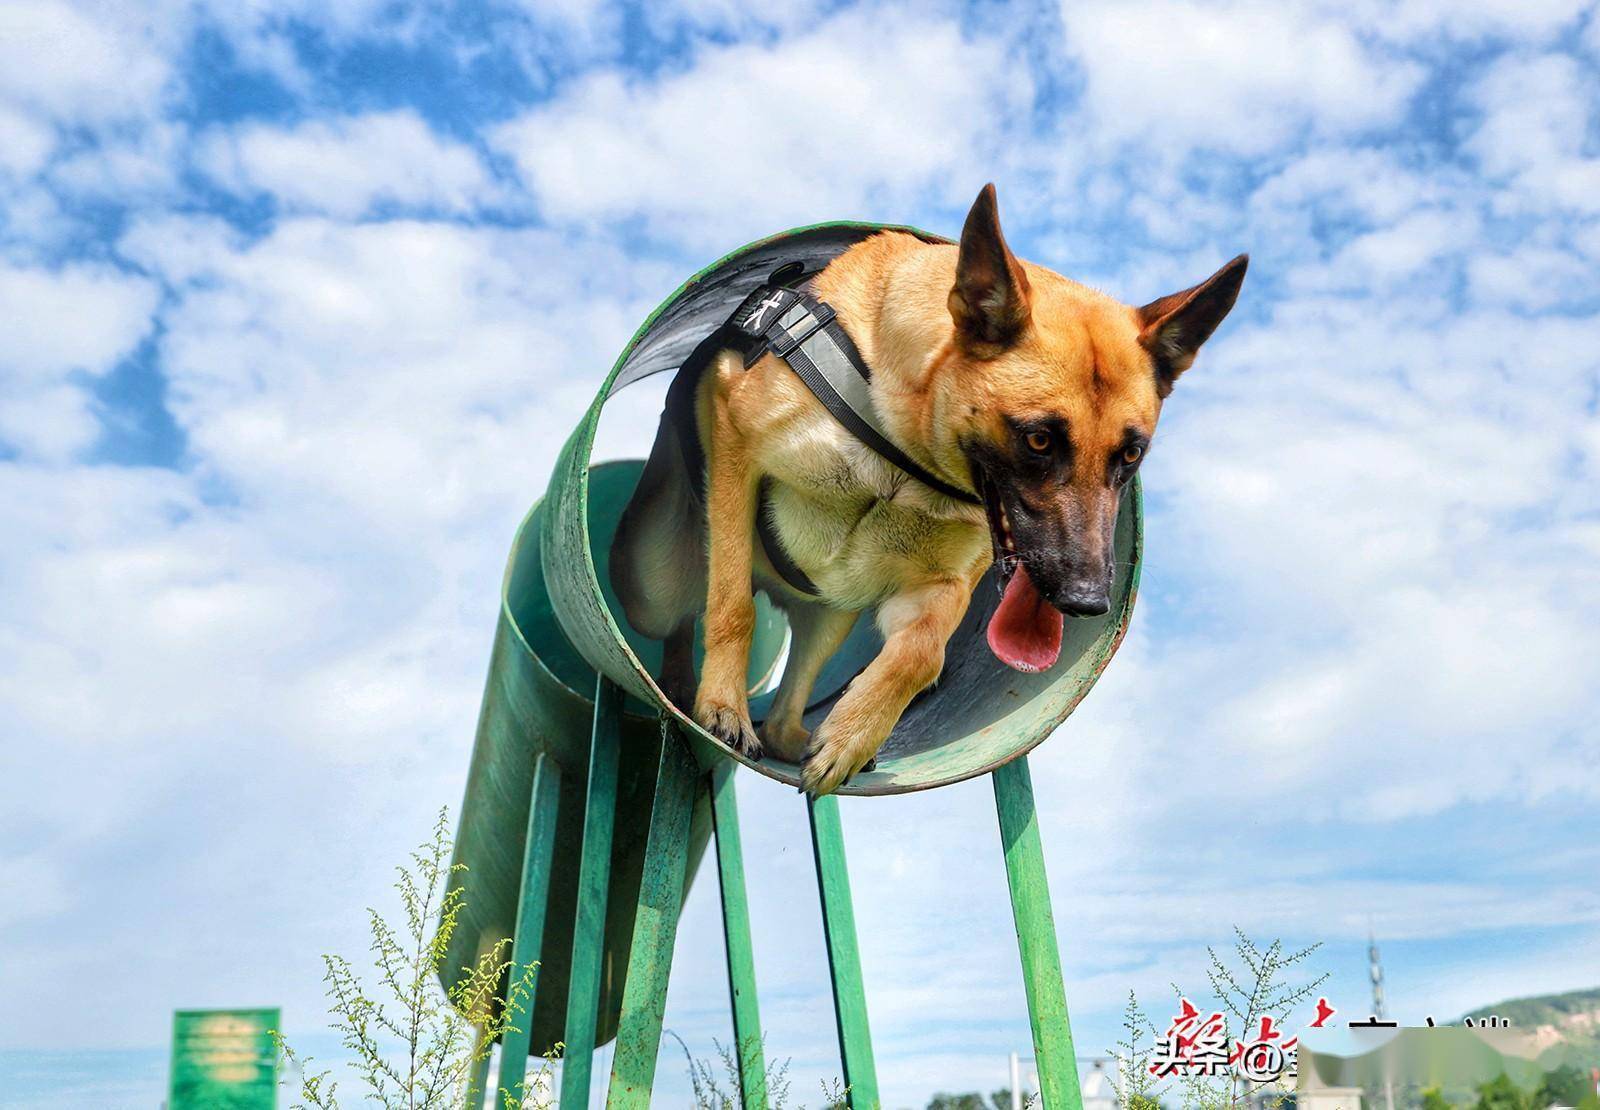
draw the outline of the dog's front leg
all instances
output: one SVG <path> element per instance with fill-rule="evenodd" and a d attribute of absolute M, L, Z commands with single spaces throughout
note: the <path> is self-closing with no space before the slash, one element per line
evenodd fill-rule
<path fill-rule="evenodd" d="M 695 720 L 707 731 L 748 758 L 759 758 L 763 752 L 750 720 L 747 696 L 748 659 L 755 621 L 752 579 L 753 538 L 759 479 L 744 442 L 729 417 L 724 396 L 714 393 L 708 406 L 712 435 L 702 437 L 707 443 L 708 570 L 703 662 L 694 710 Z"/>
<path fill-rule="evenodd" d="M 943 666 L 945 645 L 966 611 L 973 587 L 970 581 L 950 580 L 927 585 L 895 596 L 881 606 L 877 618 L 886 640 L 883 650 L 853 682 L 812 736 L 802 764 L 802 784 L 815 797 L 835 790 L 873 758 L 914 695 L 936 680 Z"/>

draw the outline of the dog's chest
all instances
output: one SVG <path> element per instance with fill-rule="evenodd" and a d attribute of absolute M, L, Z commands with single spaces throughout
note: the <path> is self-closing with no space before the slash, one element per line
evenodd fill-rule
<path fill-rule="evenodd" d="M 807 573 L 827 601 L 845 608 L 866 608 L 926 580 L 961 576 L 988 552 L 987 528 L 981 508 L 962 504 L 938 494 L 877 455 L 830 418 L 790 425 L 763 450 L 762 471 L 769 476 L 768 509 L 789 557 Z"/>

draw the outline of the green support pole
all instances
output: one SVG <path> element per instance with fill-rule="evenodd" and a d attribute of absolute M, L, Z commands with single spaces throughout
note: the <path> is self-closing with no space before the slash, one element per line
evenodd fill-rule
<path fill-rule="evenodd" d="M 664 730 L 644 863 L 607 1101 L 608 1108 L 645 1108 L 650 1105 L 677 927 L 686 881 L 689 833 L 698 784 L 698 767 L 675 725 Z"/>
<path fill-rule="evenodd" d="M 481 1026 L 474 1030 L 475 1051 L 480 1054 L 473 1059 L 468 1075 L 462 1110 L 483 1110 L 486 1084 L 494 1042 L 485 1040 Z"/>
<path fill-rule="evenodd" d="M 993 771 L 992 777 L 1029 1012 L 1043 1107 L 1047 1110 L 1082 1110 L 1082 1100 L 1059 953 L 1027 758 L 1021 756 Z"/>
<path fill-rule="evenodd" d="M 536 756 L 528 814 L 527 831 L 509 979 L 512 983 L 539 959 L 543 943 L 546 905 L 555 843 L 559 800 L 560 770 L 552 758 L 542 752 Z M 536 981 L 509 1020 L 511 1026 L 503 1033 L 498 1087 L 516 1095 L 527 1073 Z M 480 1083 L 479 1106 L 482 1099 Z"/>
<path fill-rule="evenodd" d="M 602 972 L 607 893 L 609 884 L 617 788 L 620 730 L 624 692 L 602 675 L 597 682 L 585 807 L 561 1077 L 561 1104 L 579 1110 L 588 1106 Z"/>
<path fill-rule="evenodd" d="M 711 777 L 709 788 L 714 827 L 731 1006 L 743 1110 L 765 1110 L 768 1099 L 751 936 L 735 792 L 735 763 L 725 760 L 719 761 Z"/>
<path fill-rule="evenodd" d="M 829 795 L 807 800 L 835 1005 L 838 1035 L 848 1103 L 851 1110 L 878 1110 L 880 1103 L 872 1047 L 837 796 Z"/>

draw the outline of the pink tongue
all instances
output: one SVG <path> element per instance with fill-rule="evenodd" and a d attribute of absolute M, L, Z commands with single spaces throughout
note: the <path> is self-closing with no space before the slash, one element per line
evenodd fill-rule
<path fill-rule="evenodd" d="M 1000 604 L 990 621 L 987 630 L 988 643 L 997 657 L 1016 670 L 1027 672 L 1043 671 L 1054 665 L 1060 655 L 1063 627 L 1063 615 L 1043 599 L 1029 577 L 1026 568 L 1019 565 L 1006 588 Z"/>

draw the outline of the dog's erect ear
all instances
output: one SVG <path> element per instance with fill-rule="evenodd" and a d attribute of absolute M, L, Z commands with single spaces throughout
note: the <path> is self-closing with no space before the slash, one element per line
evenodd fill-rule
<path fill-rule="evenodd" d="M 1192 364 L 1199 348 L 1227 315 L 1236 301 L 1248 264 L 1248 255 L 1240 254 L 1199 285 L 1159 299 L 1137 310 L 1141 343 L 1151 354 L 1155 363 L 1160 394 L 1164 397 L 1169 393 L 1176 378 Z"/>
<path fill-rule="evenodd" d="M 948 305 L 962 343 L 975 355 L 992 356 L 1011 343 L 1024 328 L 1029 318 L 1029 285 L 1021 264 L 1009 250 L 1000 227 L 994 184 L 987 184 L 979 194 L 966 219 L 961 237 L 955 284 L 948 297 Z"/>

